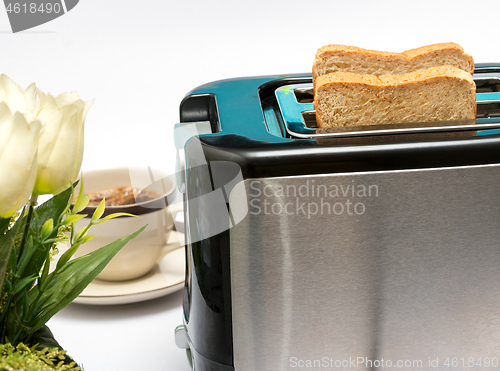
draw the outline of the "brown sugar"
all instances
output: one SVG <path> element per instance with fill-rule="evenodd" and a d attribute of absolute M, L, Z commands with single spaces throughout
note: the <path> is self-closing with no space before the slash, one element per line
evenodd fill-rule
<path fill-rule="evenodd" d="M 129 205 L 146 201 L 158 198 L 160 196 L 156 191 L 129 186 L 123 186 L 87 194 L 90 199 L 89 206 L 97 206 L 105 198 L 105 206 L 118 206 Z"/>

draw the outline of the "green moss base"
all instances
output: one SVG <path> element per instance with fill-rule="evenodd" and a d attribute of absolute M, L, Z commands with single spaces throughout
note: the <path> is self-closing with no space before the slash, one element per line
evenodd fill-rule
<path fill-rule="evenodd" d="M 36 350 L 35 347 L 29 348 L 25 345 L 21 343 L 15 347 L 10 344 L 0 344 L 0 371 L 51 371 L 55 370 L 64 371 L 79 371 L 82 369 L 74 363 L 65 364 L 65 351 L 62 351 L 55 348 L 50 350 L 46 348 L 42 350 Z"/>

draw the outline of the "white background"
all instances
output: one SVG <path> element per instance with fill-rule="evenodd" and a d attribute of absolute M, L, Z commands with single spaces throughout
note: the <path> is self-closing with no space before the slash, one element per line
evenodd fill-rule
<path fill-rule="evenodd" d="M 0 72 L 5 73 L 24 88 L 34 81 L 42 90 L 55 94 L 76 89 L 84 100 L 96 99 L 86 121 L 86 145 L 83 169 L 124 165 L 149 166 L 170 172 L 174 170 L 173 124 L 178 121 L 178 106 L 184 95 L 197 86 L 215 80 L 243 76 L 310 72 L 315 52 L 322 44 L 335 43 L 396 52 L 438 42 L 455 41 L 474 56 L 476 62 L 500 62 L 500 1 L 428 1 L 379 0 L 375 1 L 295 1 L 255 0 L 251 1 L 189 0 L 180 1 L 156 0 L 81 0 L 77 6 L 65 15 L 47 24 L 16 34 L 11 33 L 6 12 L 0 7 Z M 61 343 L 88 371 L 131 370 L 165 370 L 180 371 L 188 369 L 184 353 L 173 346 L 173 328 L 182 321 L 181 293 L 142 303 L 111 307 L 97 307 L 72 304 L 48 323 Z"/>

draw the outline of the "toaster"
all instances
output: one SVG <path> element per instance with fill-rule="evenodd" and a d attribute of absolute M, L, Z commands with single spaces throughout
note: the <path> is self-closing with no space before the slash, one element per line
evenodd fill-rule
<path fill-rule="evenodd" d="M 345 369 L 366 370 L 398 368 L 415 369 L 472 369 L 480 366 L 497 367 L 500 359 L 500 64 L 476 64 L 474 78 L 477 88 L 477 120 L 353 127 L 323 133 L 315 127 L 311 74 L 241 78 L 214 82 L 194 89 L 180 103 L 180 121 L 174 133 L 178 156 L 177 184 L 184 197 L 186 249 L 186 275 L 183 299 L 183 323 L 175 329 L 176 346 L 186 350 L 191 369 L 198 371 L 260 371 Z"/>

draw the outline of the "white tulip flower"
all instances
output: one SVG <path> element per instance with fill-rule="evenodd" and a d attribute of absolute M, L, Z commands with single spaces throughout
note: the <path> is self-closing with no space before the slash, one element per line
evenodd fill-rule
<path fill-rule="evenodd" d="M 62 94 L 54 98 L 52 95 L 43 93 L 32 83 L 25 91 L 5 75 L 0 75 L 0 102 L 4 102 L 10 112 L 19 112 L 24 115 L 28 123 L 38 120 L 43 125 L 38 145 L 38 164 L 36 180 L 33 191 L 33 195 L 50 194 L 58 194 L 70 186 L 76 179 L 80 170 L 83 155 L 84 133 L 84 123 L 87 112 L 93 102 L 83 102 L 76 92 Z"/>
<path fill-rule="evenodd" d="M 84 123 L 86 115 L 93 101 L 83 102 L 76 92 L 62 94 L 56 97 L 38 91 L 38 101 L 33 111 L 32 119 L 36 118 L 42 123 L 43 128 L 38 147 L 38 166 L 37 177 L 33 193 L 38 195 L 45 194 L 57 194 L 66 189 L 77 179 L 80 170 L 83 156 L 84 140 Z"/>
<path fill-rule="evenodd" d="M 0 102 L 0 218 L 9 218 L 25 205 L 29 199 L 33 189 L 35 182 L 37 170 L 37 147 L 40 135 L 41 125 L 39 121 L 28 122 L 25 116 L 19 112 L 12 114 L 7 102 Z"/>

